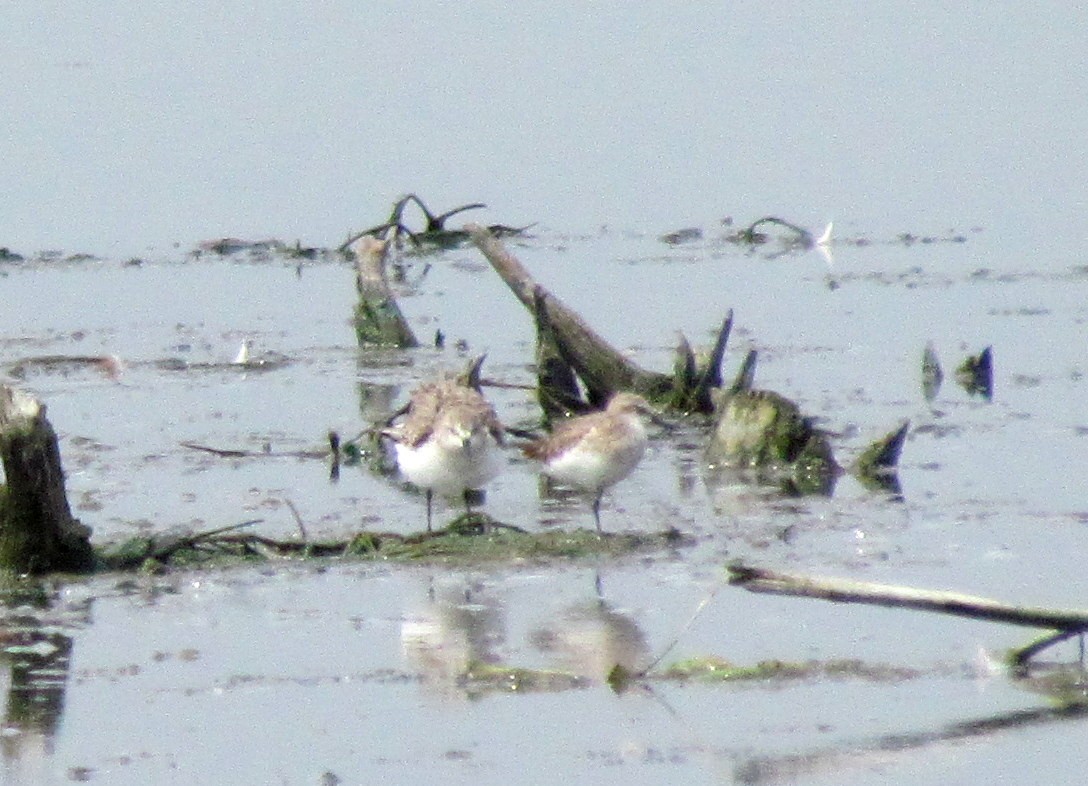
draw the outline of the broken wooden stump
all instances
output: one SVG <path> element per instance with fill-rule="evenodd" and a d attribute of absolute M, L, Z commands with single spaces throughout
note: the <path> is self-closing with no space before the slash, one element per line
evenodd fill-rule
<path fill-rule="evenodd" d="M 827 435 L 814 426 L 811 419 L 803 416 L 795 403 L 777 393 L 761 390 L 740 390 L 722 396 L 715 425 L 706 454 L 709 464 L 733 468 L 757 470 L 771 480 L 786 481 L 796 493 L 830 493 L 841 470 L 834 459 Z"/>
<path fill-rule="evenodd" d="M 706 457 L 712 469 L 731 469 L 754 470 L 762 481 L 782 484 L 787 492 L 831 494 L 843 468 L 835 461 L 828 433 L 814 426 L 813 418 L 804 416 L 794 402 L 775 392 L 753 389 L 757 353 L 749 351 L 730 388 L 714 390 L 717 415 Z M 899 494 L 897 465 L 910 423 L 905 420 L 899 427 L 872 443 L 850 467 L 850 471 L 869 489 Z"/>
<path fill-rule="evenodd" d="M 975 356 L 969 356 L 957 367 L 955 375 L 957 381 L 970 395 L 978 395 L 988 401 L 992 400 L 993 394 L 993 354 L 992 347 L 988 346 Z"/>
<path fill-rule="evenodd" d="M 89 541 L 90 529 L 73 517 L 68 504 L 56 434 L 46 416 L 46 407 L 29 394 L 7 386 L 0 386 L 0 458 L 4 467 L 5 484 L 0 490 L 0 570 L 21 574 L 57 571 L 83 572 L 94 568 L 95 558 Z"/>
<path fill-rule="evenodd" d="M 352 247 L 356 261 L 356 280 L 359 299 L 355 309 L 354 322 L 358 343 L 362 346 L 391 346 L 401 348 L 417 347 L 419 343 L 399 308 L 385 273 L 386 243 L 368 235 L 359 238 Z"/>
<path fill-rule="evenodd" d="M 909 431 L 910 421 L 905 421 L 895 429 L 871 444 L 859 457 L 851 468 L 853 473 L 863 485 L 872 490 L 881 490 L 899 494 L 900 490 L 897 476 L 898 464 L 904 442 Z"/>
<path fill-rule="evenodd" d="M 928 342 L 923 350 L 922 367 L 922 387 L 923 395 L 926 401 L 932 403 L 939 392 L 944 376 L 933 342 Z"/>
<path fill-rule="evenodd" d="M 673 409 L 688 413 L 711 413 L 714 409 L 714 395 L 722 386 L 721 366 L 733 323 L 733 312 L 731 308 L 719 329 L 715 344 L 709 353 L 700 357 L 696 355 L 686 338 L 681 334 L 674 363 L 672 399 L 669 403 Z"/>

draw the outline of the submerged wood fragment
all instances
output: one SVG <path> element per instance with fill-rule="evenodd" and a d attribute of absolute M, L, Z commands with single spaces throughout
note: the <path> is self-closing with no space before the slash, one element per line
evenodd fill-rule
<path fill-rule="evenodd" d="M 0 569 L 20 574 L 56 571 L 82 572 L 94 567 L 94 555 L 89 542 L 90 530 L 72 516 L 67 499 L 56 433 L 46 416 L 46 407 L 28 393 L 6 386 L 0 386 L 0 458 L 3 464 L 6 485 L 0 488 Z"/>

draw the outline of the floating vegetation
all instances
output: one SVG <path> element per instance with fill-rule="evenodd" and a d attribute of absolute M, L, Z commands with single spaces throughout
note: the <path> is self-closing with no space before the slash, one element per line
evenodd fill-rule
<path fill-rule="evenodd" d="M 289 558 L 348 558 L 389 562 L 472 564 L 495 562 L 541 562 L 579 559 L 599 556 L 616 557 L 690 545 L 691 539 L 673 528 L 655 533 L 631 532 L 598 534 L 587 529 L 533 533 L 496 521 L 479 512 L 463 515 L 441 530 L 408 534 L 365 531 L 339 539 L 314 540 L 307 538 L 279 539 L 242 531 L 262 522 L 258 519 L 199 533 L 172 533 L 156 536 L 140 536 L 97 549 L 98 569 L 159 571 L 171 567 L 223 565 L 241 561 L 265 561 Z"/>
<path fill-rule="evenodd" d="M 697 227 L 689 227 L 664 234 L 659 237 L 659 240 L 669 245 L 679 245 L 698 241 L 703 239 L 703 230 Z"/>
<path fill-rule="evenodd" d="M 885 665 L 873 665 L 857 659 L 844 659 L 825 661 L 788 662 L 779 660 L 765 660 L 752 665 L 739 665 L 714 656 L 688 659 L 672 664 L 659 674 L 662 679 L 681 681 L 718 682 L 781 682 L 830 678 L 839 679 L 851 678 L 877 682 L 895 683 L 916 678 L 923 674 L 919 670 Z"/>
<path fill-rule="evenodd" d="M 253 241 L 229 237 L 200 242 L 192 254 L 195 258 L 207 255 L 223 257 L 244 256 L 247 260 L 256 262 L 267 261 L 278 258 L 290 261 L 313 260 L 329 254 L 328 249 L 302 246 L 300 241 L 296 241 L 292 244 L 275 239 L 266 239 Z"/>
<path fill-rule="evenodd" d="M 552 693 L 566 690 L 587 688 L 592 685 L 593 681 L 583 676 L 556 670 L 525 668 L 479 661 L 472 661 L 458 680 L 458 685 L 472 695 L 489 692 L 510 692 L 519 693 L 542 692 Z"/>
<path fill-rule="evenodd" d="M 746 248 L 754 252 L 758 249 L 769 249 L 765 255 L 767 259 L 774 259 L 801 251 L 816 250 L 829 252 L 832 246 L 849 246 L 857 248 L 894 245 L 907 247 L 945 243 L 965 243 L 968 239 L 967 234 L 953 230 L 940 234 L 925 234 L 903 231 L 890 238 L 881 239 L 862 236 L 832 239 L 833 225 L 829 223 L 823 230 L 810 230 L 797 223 L 775 216 L 764 216 L 746 226 L 712 238 L 701 227 L 685 227 L 658 235 L 658 241 L 672 247 L 703 241 L 711 243 L 730 244 Z M 720 222 L 722 226 L 732 227 L 734 222 L 730 216 Z M 982 231 L 976 228 L 972 232 Z"/>

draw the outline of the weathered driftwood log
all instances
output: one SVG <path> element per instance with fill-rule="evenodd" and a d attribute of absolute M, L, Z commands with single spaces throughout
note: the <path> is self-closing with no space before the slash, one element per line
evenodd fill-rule
<path fill-rule="evenodd" d="M 730 315 L 722 325 L 715 347 L 700 367 L 685 339 L 679 350 L 678 369 L 672 376 L 641 368 L 612 346 L 586 323 L 584 319 L 559 299 L 538 284 L 515 256 L 509 252 L 493 232 L 477 224 L 468 224 L 465 228 L 481 252 L 515 295 L 534 315 L 539 340 L 547 345 L 538 348 L 538 355 L 546 359 L 541 387 L 548 388 L 542 395 L 546 413 L 552 407 L 558 409 L 571 392 L 569 372 L 561 370 L 557 362 L 565 364 L 581 382 L 591 407 L 601 409 L 615 392 L 623 390 L 637 392 L 656 404 L 686 411 L 711 412 L 711 391 L 721 383 L 720 368 L 732 321 Z M 552 389 L 550 375 L 554 375 L 559 384 Z"/>
<path fill-rule="evenodd" d="M 418 346 L 418 342 L 401 311 L 390 287 L 385 272 L 385 261 L 387 244 L 370 236 L 362 236 L 352 247 L 356 260 L 356 280 L 359 299 L 355 310 L 354 321 L 358 344 L 363 345 L 377 345 L 407 348 Z"/>
<path fill-rule="evenodd" d="M 986 598 L 944 591 L 927 590 L 903 586 L 784 573 L 738 564 L 728 566 L 729 584 L 754 592 L 807 597 L 845 603 L 856 603 L 936 612 L 981 620 L 1062 631 L 1058 635 L 1050 636 L 1023 649 L 1013 651 L 1011 661 L 1018 666 L 1045 647 L 1088 630 L 1088 610 L 1060 610 L 1012 605 Z"/>
<path fill-rule="evenodd" d="M 0 569 L 21 574 L 55 571 L 85 571 L 94 568 L 95 558 L 89 541 L 90 529 L 73 518 L 68 504 L 56 435 L 46 416 L 46 407 L 26 392 L 0 385 L 0 459 L 3 463 L 6 485 L 0 488 Z"/>
<path fill-rule="evenodd" d="M 621 390 L 635 391 L 652 400 L 661 401 L 668 395 L 672 387 L 671 379 L 667 375 L 644 370 L 623 355 L 600 336 L 575 312 L 553 295 L 538 285 L 522 265 L 489 230 L 477 224 L 468 224 L 465 228 L 479 249 L 521 302 L 536 313 L 538 324 L 543 320 L 548 324 L 560 355 L 575 371 L 584 384 L 589 401 L 597 407 L 603 407 L 614 392 Z"/>

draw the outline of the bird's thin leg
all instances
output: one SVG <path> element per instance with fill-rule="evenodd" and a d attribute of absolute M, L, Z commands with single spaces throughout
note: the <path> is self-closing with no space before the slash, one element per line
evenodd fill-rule
<path fill-rule="evenodd" d="M 599 536 L 603 534 L 600 519 L 600 506 L 602 494 L 598 494 L 594 499 L 592 506 L 597 532 Z"/>
<path fill-rule="evenodd" d="M 426 493 L 427 529 L 428 533 L 432 532 L 432 490 L 427 488 Z"/>
<path fill-rule="evenodd" d="M 472 512 L 471 499 L 476 490 L 468 489 L 466 488 L 463 493 L 463 497 L 466 509 L 466 513 L 471 521 Z M 490 519 L 484 514 L 482 524 L 483 532 L 486 534 L 490 533 Z"/>

